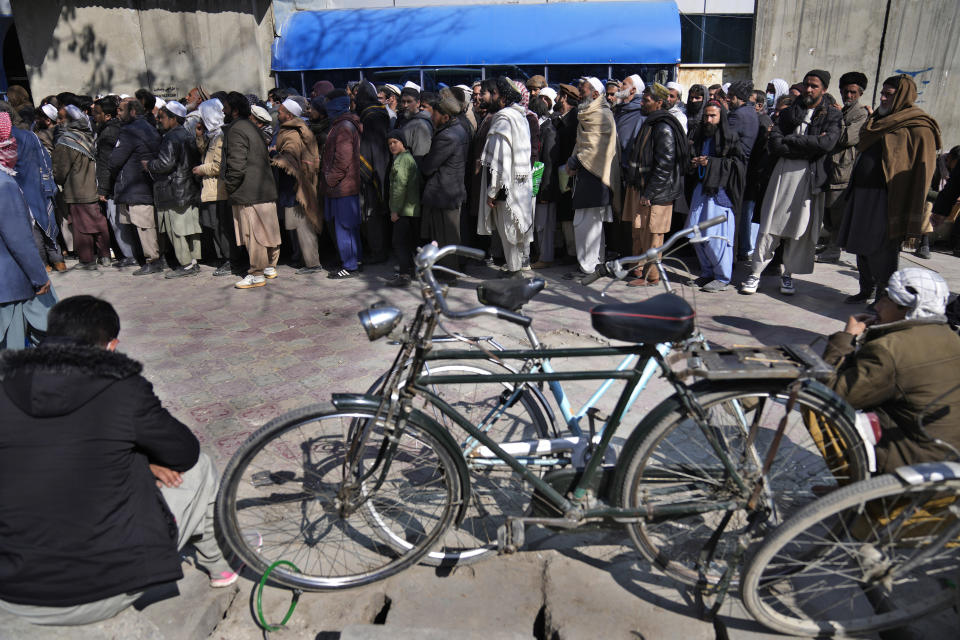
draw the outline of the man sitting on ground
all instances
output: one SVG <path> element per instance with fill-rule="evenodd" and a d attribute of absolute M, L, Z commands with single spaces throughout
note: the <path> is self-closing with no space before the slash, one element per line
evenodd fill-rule
<path fill-rule="evenodd" d="M 945 309 L 949 293 L 948 285 L 938 273 L 920 268 L 908 268 L 893 273 L 888 282 L 886 292 L 875 302 L 875 314 L 860 314 L 849 317 L 844 330 L 831 336 L 823 358 L 838 368 L 829 385 L 856 409 L 877 413 L 883 433 L 877 444 L 877 472 L 884 473 L 903 465 L 951 458 L 951 451 L 930 439 L 939 439 L 960 448 L 960 390 L 956 373 L 960 360 L 960 337 L 947 324 Z"/>
<path fill-rule="evenodd" d="M 0 353 L 0 529 L 0 609 L 41 625 L 80 625 L 110 618 L 138 600 L 148 588 L 182 578 L 179 552 L 193 536 L 199 565 L 209 573 L 212 587 L 228 586 L 237 580 L 213 538 L 213 506 L 219 483 L 212 464 L 189 429 L 165 410 L 142 373 L 141 364 L 116 351 L 120 322 L 111 304 L 91 296 L 76 296 L 61 301 L 49 311 L 47 337 L 36 349 Z"/>

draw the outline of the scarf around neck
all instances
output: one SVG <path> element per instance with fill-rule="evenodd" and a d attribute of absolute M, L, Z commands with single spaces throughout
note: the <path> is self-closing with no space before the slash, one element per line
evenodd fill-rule
<path fill-rule="evenodd" d="M 492 118 L 489 132 L 481 157 L 481 165 L 489 171 L 489 191 L 503 191 L 506 195 L 506 205 L 516 236 L 508 239 L 514 243 L 527 231 L 532 223 L 532 200 L 530 131 L 523 107 L 515 103 L 497 111 Z"/>
<path fill-rule="evenodd" d="M 77 151 L 92 160 L 95 160 L 93 136 L 86 121 L 82 120 L 75 120 L 67 123 L 62 130 L 60 136 L 55 143 L 56 147 L 61 145 Z"/>

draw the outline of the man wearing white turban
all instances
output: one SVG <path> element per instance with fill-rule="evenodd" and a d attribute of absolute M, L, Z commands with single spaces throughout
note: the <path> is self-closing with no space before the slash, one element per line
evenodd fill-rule
<path fill-rule="evenodd" d="M 945 311 L 950 289 L 939 274 L 922 268 L 907 268 L 896 272 L 889 279 L 886 290 L 875 302 L 875 314 L 858 314 L 849 318 L 843 331 L 830 337 L 823 359 L 838 368 L 829 385 L 856 409 L 875 413 L 879 426 L 876 457 L 878 473 L 884 473 L 902 465 L 953 458 L 951 451 L 936 441 L 940 440 L 960 448 L 960 389 L 957 385 L 957 372 L 960 367 L 960 338 L 947 323 Z"/>

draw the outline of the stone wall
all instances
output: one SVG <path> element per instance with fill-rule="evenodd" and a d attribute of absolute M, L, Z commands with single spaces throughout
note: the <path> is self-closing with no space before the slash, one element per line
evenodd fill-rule
<path fill-rule="evenodd" d="M 112 92 L 132 94 L 137 88 L 146 87 L 163 97 L 181 96 L 198 83 L 213 90 L 227 89 L 264 95 L 271 85 L 269 54 L 273 36 L 273 18 L 270 0 L 65 0 L 12 0 L 12 7 L 33 95 L 38 97 L 63 91 L 92 94 Z"/>

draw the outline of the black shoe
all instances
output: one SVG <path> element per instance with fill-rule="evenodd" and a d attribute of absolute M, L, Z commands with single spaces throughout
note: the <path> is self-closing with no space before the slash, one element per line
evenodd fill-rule
<path fill-rule="evenodd" d="M 822 253 L 815 256 L 815 262 L 822 264 L 839 264 L 841 260 L 841 255 L 839 254 L 829 253 L 826 251 Z"/>
<path fill-rule="evenodd" d="M 578 270 L 564 274 L 562 277 L 566 280 L 573 280 L 582 278 L 589 274 L 583 271 L 578 269 Z"/>
<path fill-rule="evenodd" d="M 409 275 L 403 274 L 398 273 L 391 279 L 386 282 L 387 286 L 398 288 L 404 288 L 410 285 L 411 279 Z"/>
<path fill-rule="evenodd" d="M 133 272 L 132 275 L 137 276 L 147 275 L 162 272 L 163 268 L 158 260 L 148 262 L 139 269 Z"/>
<path fill-rule="evenodd" d="M 866 292 L 862 291 L 857 294 L 849 296 L 843 301 L 847 304 L 865 304 L 874 299 L 875 295 L 875 292 L 871 290 Z"/>
<path fill-rule="evenodd" d="M 167 272 L 164 277 L 170 279 L 197 275 L 200 271 L 199 263 L 192 266 L 182 267 Z"/>
<path fill-rule="evenodd" d="M 222 276 L 227 276 L 233 274 L 231 263 L 228 261 L 226 261 L 218 267 L 213 273 L 213 276 L 219 277 Z"/>
<path fill-rule="evenodd" d="M 691 286 L 699 287 L 703 287 L 713 281 L 715 280 L 710 277 L 699 277 L 689 282 Z"/>
<path fill-rule="evenodd" d="M 303 267 L 297 270 L 296 273 L 298 275 L 306 275 L 323 272 L 322 266 L 318 265 L 313 267 Z"/>
<path fill-rule="evenodd" d="M 97 261 L 86 263 L 80 263 L 74 267 L 76 270 L 95 271 L 98 271 Z"/>
<path fill-rule="evenodd" d="M 355 277 L 357 273 L 356 271 L 352 271 L 342 268 L 336 271 L 328 273 L 328 279 L 345 279 Z"/>
<path fill-rule="evenodd" d="M 920 246 L 915 252 L 915 256 L 922 259 L 931 259 L 931 251 L 929 246 Z"/>
<path fill-rule="evenodd" d="M 133 266 L 137 266 L 138 262 L 136 258 L 132 257 L 128 257 L 117 261 L 112 264 L 116 268 L 121 268 Z"/>
<path fill-rule="evenodd" d="M 111 266 L 112 262 L 111 258 L 109 257 L 101 257 L 98 259 L 98 263 L 103 266 Z"/>

